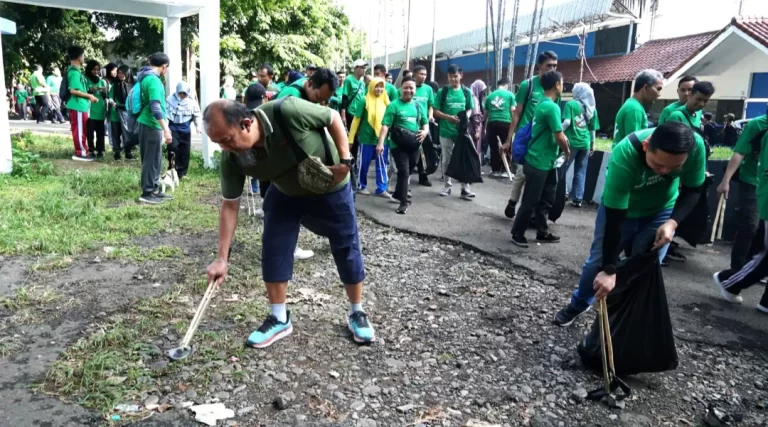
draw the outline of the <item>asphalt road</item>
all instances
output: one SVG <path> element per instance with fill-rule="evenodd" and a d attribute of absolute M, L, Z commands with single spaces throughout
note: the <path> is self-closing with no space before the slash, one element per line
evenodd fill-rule
<path fill-rule="evenodd" d="M 534 244 L 528 250 L 515 247 L 510 240 L 511 221 L 502 216 L 511 185 L 506 181 L 486 178 L 485 183 L 472 186 L 478 197 L 471 202 L 460 199 L 457 195 L 445 198 L 439 196 L 441 185 L 438 174 L 433 179 L 435 186 L 430 188 L 415 185 L 416 180 L 413 176 L 413 204 L 406 215 L 395 215 L 395 206 L 378 197 L 357 196 L 358 210 L 381 224 L 424 235 L 461 242 L 471 247 L 509 260 L 511 265 L 531 271 L 534 278 L 554 286 L 557 298 L 566 304 L 577 281 L 581 267 L 587 256 L 592 236 L 596 207 L 590 205 L 580 209 L 568 207 L 557 223 L 552 226 L 553 232 L 562 238 L 561 243 L 542 246 Z M 682 251 L 688 258 L 687 262 L 674 264 L 664 269 L 665 283 L 677 338 L 721 345 L 768 349 L 768 317 L 754 309 L 764 289 L 760 285 L 743 292 L 745 303 L 738 307 L 723 301 L 711 278 L 712 272 L 728 267 L 730 246 L 726 244 L 693 248 L 682 242 Z M 69 124 L 39 124 L 13 120 L 11 130 L 30 130 L 37 133 L 65 135 L 69 133 Z M 200 135 L 192 134 L 193 147 L 200 149 Z M 528 237 L 533 238 L 535 233 L 530 230 Z"/>

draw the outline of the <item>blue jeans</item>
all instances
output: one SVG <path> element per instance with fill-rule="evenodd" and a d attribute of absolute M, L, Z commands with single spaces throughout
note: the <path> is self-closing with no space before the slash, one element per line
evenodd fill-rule
<path fill-rule="evenodd" d="M 371 162 L 375 160 L 376 174 L 376 188 L 375 193 L 379 194 L 387 191 L 389 182 L 387 169 L 389 164 L 389 149 L 385 144 L 384 149 L 381 155 L 376 155 L 375 145 L 361 144 L 361 154 L 359 176 L 360 189 L 365 189 L 368 185 L 367 179 L 368 169 Z"/>
<path fill-rule="evenodd" d="M 574 165 L 573 178 L 570 193 L 570 200 L 574 202 L 579 202 L 583 201 L 586 175 L 589 156 L 589 150 L 572 150 L 570 157 L 565 166 L 566 172 L 572 163 Z"/>
<path fill-rule="evenodd" d="M 605 208 L 601 205 L 598 210 L 596 219 L 594 236 L 588 260 L 584 263 L 578 287 L 573 293 L 570 305 L 581 312 L 594 303 L 594 281 L 601 268 L 602 263 L 603 241 L 605 228 L 606 214 Z M 673 209 L 667 209 L 653 216 L 642 218 L 626 218 L 622 226 L 619 251 L 629 250 L 633 254 L 641 254 L 649 250 L 654 241 L 657 230 L 662 225 L 670 218 Z M 670 245 L 666 245 L 658 251 L 659 261 L 663 260 Z"/>

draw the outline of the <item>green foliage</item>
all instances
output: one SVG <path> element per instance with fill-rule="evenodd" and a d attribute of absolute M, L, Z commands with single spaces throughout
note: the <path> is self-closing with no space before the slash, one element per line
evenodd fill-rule
<path fill-rule="evenodd" d="M 733 151 L 730 147 L 713 147 L 712 154 L 708 160 L 727 160 L 731 158 Z M 597 151 L 612 152 L 612 140 L 603 138 L 597 138 L 595 142 L 595 150 Z"/>
<path fill-rule="evenodd" d="M 48 176 L 53 174 L 53 167 L 52 163 L 41 159 L 40 155 L 21 150 L 12 146 L 12 169 L 11 176 L 12 176 L 29 180 L 39 176 Z"/>

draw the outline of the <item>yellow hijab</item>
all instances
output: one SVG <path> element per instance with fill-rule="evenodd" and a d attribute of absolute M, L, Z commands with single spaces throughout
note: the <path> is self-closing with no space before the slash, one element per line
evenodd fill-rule
<path fill-rule="evenodd" d="M 385 89 L 380 96 L 376 96 L 374 92 L 377 85 L 380 84 L 386 89 L 386 83 L 384 79 L 378 78 L 373 78 L 369 84 L 367 93 L 365 99 L 365 106 L 367 113 L 367 119 L 369 124 L 373 129 L 377 137 L 379 136 L 385 111 L 390 102 Z"/>

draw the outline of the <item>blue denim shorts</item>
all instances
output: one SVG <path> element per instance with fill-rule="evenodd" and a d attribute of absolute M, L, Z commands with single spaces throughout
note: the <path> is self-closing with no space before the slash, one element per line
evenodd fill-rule
<path fill-rule="evenodd" d="M 365 276 L 357 224 L 353 194 L 349 184 L 340 190 L 329 194 L 314 196 L 293 197 L 281 192 L 276 186 L 270 185 L 263 203 L 263 208 L 265 213 L 262 240 L 262 273 L 264 281 L 268 283 L 289 281 L 292 277 L 295 250 L 301 225 L 316 234 L 328 238 L 336 266 L 342 283 L 352 285 L 362 282 Z"/>

